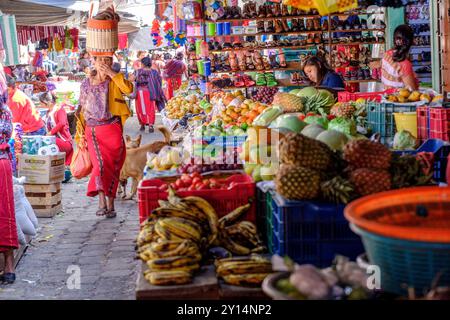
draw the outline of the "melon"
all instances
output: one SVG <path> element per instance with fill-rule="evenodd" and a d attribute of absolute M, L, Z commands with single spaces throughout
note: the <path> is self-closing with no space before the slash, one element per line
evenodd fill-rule
<path fill-rule="evenodd" d="M 275 175 L 276 175 L 276 166 L 273 164 L 269 164 L 271 165 L 265 165 L 260 168 L 260 173 L 261 179 L 266 181 L 269 180 L 273 180 Z"/>
<path fill-rule="evenodd" d="M 285 114 L 287 115 L 282 115 L 277 118 L 275 124 L 273 125 L 277 128 L 283 128 L 288 129 L 296 133 L 300 133 L 307 125 L 306 123 L 300 120 L 297 116 L 293 115 Z"/>
<path fill-rule="evenodd" d="M 301 134 L 307 137 L 315 139 L 318 135 L 325 131 L 325 129 L 321 126 L 315 123 L 314 123 L 306 126 L 301 132 Z"/>
<path fill-rule="evenodd" d="M 348 140 L 347 136 L 343 133 L 335 130 L 327 130 L 317 135 L 316 139 L 328 145 L 331 149 L 336 150 L 341 150 L 348 141 Z"/>
<path fill-rule="evenodd" d="M 307 87 L 300 90 L 300 91 L 296 93 L 297 96 L 302 97 L 309 97 L 313 96 L 318 93 L 318 90 L 316 88 L 312 87 Z"/>

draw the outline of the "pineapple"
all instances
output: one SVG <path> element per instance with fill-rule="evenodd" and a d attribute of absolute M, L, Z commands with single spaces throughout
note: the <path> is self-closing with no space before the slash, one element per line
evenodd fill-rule
<path fill-rule="evenodd" d="M 345 179 L 340 176 L 337 176 L 332 179 L 321 184 L 321 189 L 322 195 L 325 200 L 334 202 L 335 203 L 341 203 L 346 204 L 354 198 L 354 185 L 349 181 Z"/>
<path fill-rule="evenodd" d="M 307 200 L 316 198 L 319 194 L 320 188 L 320 176 L 317 171 L 306 168 L 293 165 L 282 164 L 277 174 L 275 180 L 276 191 L 282 196 L 288 199 L 297 200 Z"/>
<path fill-rule="evenodd" d="M 380 143 L 368 140 L 352 140 L 344 146 L 343 153 L 344 151 L 344 159 L 349 163 L 352 168 L 362 168 L 385 169 L 389 169 L 391 162 L 392 153 L 387 147 Z"/>
<path fill-rule="evenodd" d="M 334 116 L 339 117 L 345 118 L 349 119 L 353 117 L 354 114 L 357 110 L 355 106 L 349 103 L 336 103 L 331 109 L 330 113 Z"/>
<path fill-rule="evenodd" d="M 350 173 L 350 182 L 355 185 L 355 191 L 359 194 L 363 196 L 390 190 L 391 188 L 391 175 L 388 170 L 372 169 L 361 168 L 355 170 Z"/>
<path fill-rule="evenodd" d="M 321 142 L 296 133 L 287 133 L 280 142 L 279 153 L 280 159 L 282 163 L 295 165 L 317 170 L 326 170 L 330 164 L 331 156 L 331 149 L 325 144 Z"/>
<path fill-rule="evenodd" d="M 302 98 L 297 96 L 293 94 L 292 94 L 280 92 L 276 93 L 273 99 L 272 105 L 277 105 L 281 107 L 285 113 L 297 112 L 301 112 L 303 109 L 303 102 Z"/>

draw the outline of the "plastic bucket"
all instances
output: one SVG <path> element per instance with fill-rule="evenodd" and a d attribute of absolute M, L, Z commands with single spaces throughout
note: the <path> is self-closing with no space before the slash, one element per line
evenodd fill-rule
<path fill-rule="evenodd" d="M 403 113 L 394 113 L 394 117 L 397 131 L 401 131 L 404 130 L 409 131 L 416 139 L 417 137 L 417 116 L 416 112 L 405 112 Z"/>

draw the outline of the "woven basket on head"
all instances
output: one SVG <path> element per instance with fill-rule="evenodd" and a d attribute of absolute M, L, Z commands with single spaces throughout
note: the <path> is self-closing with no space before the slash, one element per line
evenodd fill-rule
<path fill-rule="evenodd" d="M 118 48 L 118 21 L 114 20 L 99 20 L 91 18 L 87 20 L 87 34 L 86 49 L 91 55 L 96 56 L 112 56 Z"/>

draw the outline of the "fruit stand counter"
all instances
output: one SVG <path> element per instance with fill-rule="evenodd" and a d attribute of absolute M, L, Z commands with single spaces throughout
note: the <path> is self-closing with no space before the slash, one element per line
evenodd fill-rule
<path fill-rule="evenodd" d="M 150 284 L 144 277 L 144 272 L 147 268 L 146 264 L 142 263 L 142 269 L 138 276 L 136 288 L 136 300 L 171 299 L 180 300 L 184 299 L 197 300 L 210 300 L 219 298 L 219 291 L 216 274 L 215 275 L 214 266 L 203 267 L 199 274 L 195 276 L 193 281 L 191 284 L 166 286 L 158 286 Z"/>
<path fill-rule="evenodd" d="M 271 300 L 263 291 L 261 287 L 257 287 L 253 288 L 239 286 L 229 285 L 222 281 L 219 281 L 219 295 L 220 299 L 227 300 Z"/>

